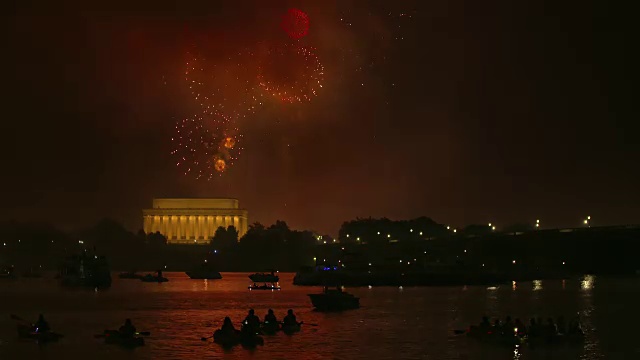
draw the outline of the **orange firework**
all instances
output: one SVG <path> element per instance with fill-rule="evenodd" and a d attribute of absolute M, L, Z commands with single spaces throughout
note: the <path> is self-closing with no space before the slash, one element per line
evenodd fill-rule
<path fill-rule="evenodd" d="M 235 145 L 235 139 L 231 137 L 226 137 L 224 141 L 224 147 L 228 149 L 232 149 Z"/>
<path fill-rule="evenodd" d="M 215 162 L 214 166 L 216 171 L 220 172 L 224 172 L 226 168 L 226 162 L 222 159 L 216 159 Z"/>

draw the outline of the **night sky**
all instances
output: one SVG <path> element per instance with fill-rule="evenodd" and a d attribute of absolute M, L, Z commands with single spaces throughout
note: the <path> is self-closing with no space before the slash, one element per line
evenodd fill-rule
<path fill-rule="evenodd" d="M 167 2 L 162 1 L 46 2 L 22 1 L 5 9 L 3 119 L 2 219 L 46 221 L 66 229 L 89 226 L 103 217 L 112 217 L 134 231 L 141 227 L 141 208 L 150 207 L 152 197 L 235 197 L 249 212 L 250 220 L 269 224 L 280 218 L 294 228 L 336 234 L 341 222 L 358 217 L 412 218 L 424 215 L 453 226 L 492 222 L 499 226 L 541 219 L 542 227 L 579 226 L 586 215 L 592 215 L 593 226 L 637 223 L 640 216 L 638 114 L 632 99 L 630 49 L 633 45 L 629 23 L 619 17 L 625 10 L 608 8 L 605 2 L 562 4 L 552 1 L 206 1 Z M 193 114 L 193 100 L 184 82 L 186 54 L 192 49 L 219 56 L 293 42 L 278 25 L 288 8 L 298 8 L 310 16 L 309 34 L 298 42 L 314 49 L 324 68 L 323 87 L 310 102 L 283 105 L 271 100 L 241 122 L 244 150 L 234 165 L 211 181 L 185 176 L 171 154 L 176 122 Z M 240 67 L 256 67 L 251 61 Z"/>

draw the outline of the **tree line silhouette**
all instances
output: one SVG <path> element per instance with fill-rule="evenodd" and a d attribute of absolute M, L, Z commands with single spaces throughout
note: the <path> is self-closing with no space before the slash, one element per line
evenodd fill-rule
<path fill-rule="evenodd" d="M 395 221 L 388 219 L 361 218 L 343 222 L 337 239 L 305 230 L 293 230 L 282 220 L 268 226 L 254 222 L 240 239 L 234 226 L 217 229 L 209 245 L 167 245 L 167 238 L 159 233 L 130 232 L 115 220 L 105 219 L 90 228 L 68 234 L 48 224 L 10 222 L 0 223 L 0 265 L 13 264 L 17 267 L 31 267 L 41 265 L 54 270 L 64 258 L 89 247 L 106 256 L 114 270 L 152 270 L 166 267 L 167 270 L 187 270 L 205 260 L 222 271 L 261 271 L 272 269 L 283 271 L 296 271 L 301 267 L 319 265 L 339 265 L 347 270 L 368 271 L 382 267 L 399 271 L 430 271 L 435 267 L 449 271 L 481 271 L 535 273 L 560 273 L 571 272 L 596 273 L 635 273 L 639 266 L 636 257 L 640 247 L 640 230 L 634 227 L 585 228 L 568 231 L 554 230 L 536 230 L 529 224 L 516 224 L 501 231 L 486 225 L 471 225 L 458 229 L 439 223 L 425 216 L 410 220 Z"/>

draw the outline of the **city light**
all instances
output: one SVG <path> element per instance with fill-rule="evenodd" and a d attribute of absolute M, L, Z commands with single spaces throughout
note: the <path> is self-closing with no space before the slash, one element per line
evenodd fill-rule
<path fill-rule="evenodd" d="M 516 260 L 514 260 L 513 259 L 512 264 L 516 264 Z"/>
<path fill-rule="evenodd" d="M 79 244 L 83 244 L 85 243 L 81 240 L 79 240 L 78 242 Z"/>
<path fill-rule="evenodd" d="M 450 230 L 450 226 L 447 226 L 447 230 Z"/>
<path fill-rule="evenodd" d="M 315 262 L 317 258 L 315 257 L 313 257 L 313 261 Z"/>
<path fill-rule="evenodd" d="M 410 229 L 410 232 L 413 232 L 413 229 Z"/>
<path fill-rule="evenodd" d="M 360 238 L 358 237 L 355 239 L 358 241 L 360 241 Z"/>
<path fill-rule="evenodd" d="M 390 238 L 390 234 L 388 234 L 387 237 Z"/>
<path fill-rule="evenodd" d="M 377 234 L 380 235 L 380 232 L 378 230 Z"/>
<path fill-rule="evenodd" d="M 496 227 L 494 226 L 492 226 L 492 231 L 496 230 Z"/>
<path fill-rule="evenodd" d="M 458 231 L 455 229 L 453 229 L 453 232 L 456 233 Z"/>
<path fill-rule="evenodd" d="M 349 234 L 347 234 L 346 237 L 349 238 Z"/>
<path fill-rule="evenodd" d="M 422 236 L 423 234 L 423 232 L 420 232 L 419 235 Z"/>
<path fill-rule="evenodd" d="M 492 227 L 492 223 L 488 223 L 488 226 L 491 227 Z"/>

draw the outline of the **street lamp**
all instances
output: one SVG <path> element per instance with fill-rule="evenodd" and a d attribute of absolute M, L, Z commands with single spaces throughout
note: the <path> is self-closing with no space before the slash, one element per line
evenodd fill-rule
<path fill-rule="evenodd" d="M 540 227 L 540 221 L 538 218 L 536 221 L 535 227 L 538 228 Z"/>

